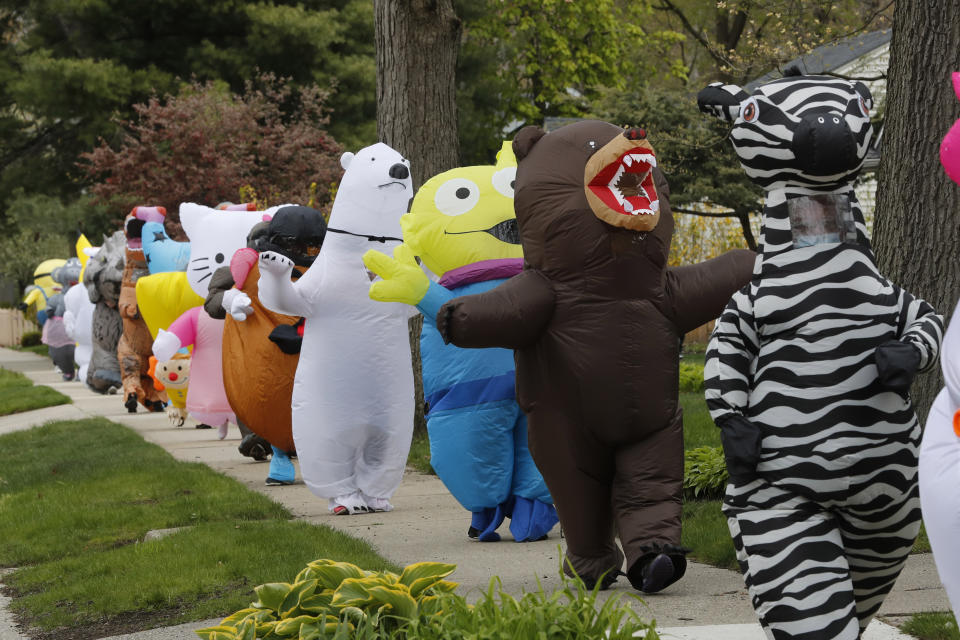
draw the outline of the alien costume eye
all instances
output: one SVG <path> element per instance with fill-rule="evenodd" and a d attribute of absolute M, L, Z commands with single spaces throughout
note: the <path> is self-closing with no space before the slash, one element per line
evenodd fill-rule
<path fill-rule="evenodd" d="M 498 192 L 504 196 L 510 198 L 514 198 L 514 183 L 516 175 L 516 167 L 508 167 L 498 171 L 493 175 L 491 180 L 493 185 Z"/>
<path fill-rule="evenodd" d="M 464 178 L 454 178 L 439 186 L 436 192 L 435 199 L 436 208 L 442 213 L 449 216 L 457 216 L 469 212 L 479 202 L 480 191 L 476 183 Z"/>
<path fill-rule="evenodd" d="M 869 113 L 870 107 L 865 99 L 861 96 L 858 100 L 858 102 L 862 115 L 869 118 Z"/>
<path fill-rule="evenodd" d="M 744 122 L 753 122 L 758 119 L 759 111 L 759 107 L 755 97 L 751 97 L 743 103 L 740 110 L 740 114 Z"/>

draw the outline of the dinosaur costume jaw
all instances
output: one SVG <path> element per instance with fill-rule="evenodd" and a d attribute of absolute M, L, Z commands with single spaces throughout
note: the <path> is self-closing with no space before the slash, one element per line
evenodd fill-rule
<path fill-rule="evenodd" d="M 616 137 L 593 154 L 585 166 L 584 177 L 585 191 L 588 202 L 595 215 L 609 225 L 646 233 L 655 228 L 659 220 L 659 201 L 652 172 L 657 163 L 653 148 L 646 139 L 639 139 L 625 135 Z"/>

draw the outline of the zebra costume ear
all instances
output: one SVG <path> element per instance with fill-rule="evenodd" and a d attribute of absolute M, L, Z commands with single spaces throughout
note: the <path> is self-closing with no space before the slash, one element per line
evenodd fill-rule
<path fill-rule="evenodd" d="M 741 103 L 750 96 L 737 85 L 732 85 L 716 82 L 709 85 L 700 91 L 697 96 L 698 108 L 703 112 L 732 122 L 738 117 Z"/>

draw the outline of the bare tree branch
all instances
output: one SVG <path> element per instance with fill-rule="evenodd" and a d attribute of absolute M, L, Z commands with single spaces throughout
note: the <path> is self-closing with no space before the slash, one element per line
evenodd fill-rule
<path fill-rule="evenodd" d="M 654 6 L 655 9 L 672 13 L 680 19 L 686 31 L 698 41 L 717 62 L 724 65 L 729 65 L 730 61 L 726 56 L 718 52 L 714 48 L 701 31 L 694 27 L 682 10 L 678 7 L 670 0 L 660 0 L 665 4 Z"/>

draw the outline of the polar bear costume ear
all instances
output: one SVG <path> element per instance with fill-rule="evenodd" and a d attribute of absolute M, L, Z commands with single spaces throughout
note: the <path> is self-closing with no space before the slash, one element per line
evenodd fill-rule
<path fill-rule="evenodd" d="M 356 155 L 350 151 L 343 153 L 340 159 L 340 163 L 342 168 L 346 170 L 353 159 Z"/>

